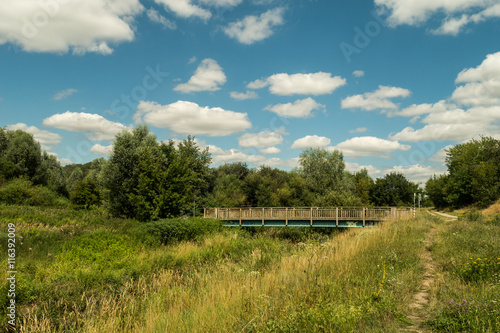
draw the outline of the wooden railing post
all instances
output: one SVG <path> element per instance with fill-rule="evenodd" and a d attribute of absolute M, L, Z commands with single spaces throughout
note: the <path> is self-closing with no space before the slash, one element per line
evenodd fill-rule
<path fill-rule="evenodd" d="M 311 206 L 310 211 L 310 226 L 314 225 L 313 224 L 313 209 Z"/>
<path fill-rule="evenodd" d="M 338 228 L 339 216 L 339 210 L 337 206 L 336 208 L 336 225 Z"/>
<path fill-rule="evenodd" d="M 286 226 L 288 226 L 288 207 L 286 207 L 285 210 L 285 218 Z"/>
<path fill-rule="evenodd" d="M 239 220 L 239 224 L 241 228 L 242 222 L 242 210 L 240 207 L 239 211 L 240 209 Z"/>
<path fill-rule="evenodd" d="M 265 222 L 265 209 L 263 206 L 262 211 L 262 226 L 264 226 Z"/>
<path fill-rule="evenodd" d="M 366 217 L 365 210 L 367 208 L 363 207 L 363 213 L 362 211 L 363 217 L 363 227 L 365 227 L 365 222 L 366 218 L 364 217 Z"/>

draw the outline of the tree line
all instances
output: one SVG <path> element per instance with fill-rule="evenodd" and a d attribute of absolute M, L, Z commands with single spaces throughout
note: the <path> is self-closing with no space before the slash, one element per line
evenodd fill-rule
<path fill-rule="evenodd" d="M 347 172 L 341 150 L 328 151 L 317 148 L 306 149 L 300 154 L 298 167 L 290 171 L 286 171 L 266 166 L 251 169 L 245 162 L 228 163 L 215 167 L 210 167 L 212 157 L 207 149 L 202 150 L 191 136 L 177 144 L 173 141 L 159 142 L 146 126 L 142 125 L 130 131 L 123 131 L 117 135 L 109 159 L 99 158 L 85 164 L 73 164 L 62 167 L 54 156 L 42 151 L 40 145 L 31 134 L 19 130 L 11 131 L 0 128 L 0 202 L 19 204 L 63 204 L 64 200 L 79 208 L 101 207 L 114 215 L 145 221 L 199 213 L 201 207 L 246 207 L 369 206 L 413 206 L 414 193 L 425 193 L 436 207 L 459 207 L 471 204 L 485 205 L 499 198 L 500 162 L 499 142 L 491 138 L 484 138 L 456 146 L 448 150 L 446 161 L 449 170 L 447 174 L 433 177 L 427 181 L 425 191 L 400 173 L 391 173 L 373 180 L 365 168 L 357 172 Z"/>

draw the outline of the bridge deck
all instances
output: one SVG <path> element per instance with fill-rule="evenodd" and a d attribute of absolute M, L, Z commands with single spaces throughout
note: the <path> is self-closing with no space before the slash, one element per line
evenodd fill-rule
<path fill-rule="evenodd" d="M 405 207 L 302 207 L 299 208 L 290 207 L 265 207 L 260 208 L 204 208 L 204 218 L 216 218 L 224 221 L 226 226 L 299 226 L 322 227 L 360 227 L 373 226 L 382 221 L 395 218 L 408 218 L 412 216 L 412 209 Z"/>

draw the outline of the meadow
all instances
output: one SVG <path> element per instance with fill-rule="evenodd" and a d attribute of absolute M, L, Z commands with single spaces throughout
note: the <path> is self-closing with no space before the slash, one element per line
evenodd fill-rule
<path fill-rule="evenodd" d="M 1 205 L 0 212 L 2 266 L 7 267 L 7 225 L 12 222 L 16 227 L 17 278 L 16 293 L 19 332 L 398 332 L 413 327 L 410 315 L 414 296 L 419 290 L 425 268 L 422 258 L 423 251 L 430 251 L 436 267 L 429 293 L 429 303 L 420 311 L 424 319 L 419 329 L 436 332 L 499 332 L 500 287 L 500 217 L 496 214 L 486 216 L 479 212 L 468 212 L 455 221 L 450 221 L 422 212 L 417 218 L 384 222 L 380 227 L 338 230 L 298 228 L 224 228 L 219 221 L 195 218 L 162 220 L 147 223 L 110 217 L 104 210 L 83 210 Z M 7 283 L 2 282 L 0 296 L 3 305 L 7 302 Z M 6 282 L 7 270 L 1 270 L 0 279 Z M 434 235 L 432 243 L 425 243 L 432 230 Z M 0 316 L 6 318 L 6 307 L 2 306 Z M 6 330 L 7 322 L 2 320 L 0 329 Z"/>

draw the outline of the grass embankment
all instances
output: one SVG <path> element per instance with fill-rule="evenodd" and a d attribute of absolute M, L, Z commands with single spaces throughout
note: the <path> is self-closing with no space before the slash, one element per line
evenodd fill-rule
<path fill-rule="evenodd" d="M 428 327 L 435 331 L 444 332 L 500 332 L 500 215 L 488 214 L 495 210 L 493 206 L 484 211 L 490 216 L 483 215 L 480 211 L 472 210 L 465 214 L 461 214 L 458 220 L 443 221 L 437 224 L 438 232 L 431 250 L 434 259 L 438 268 L 435 281 L 431 290 L 431 302 L 428 310 L 429 316 L 427 323 Z"/>
<path fill-rule="evenodd" d="M 431 251 L 438 266 L 435 286 L 431 292 L 428 323 L 433 329 L 443 331 L 464 321 L 450 300 L 466 299 L 490 306 L 498 296 L 498 274 L 491 269 L 484 275 L 462 271 L 467 263 L 475 265 L 469 258 L 497 258 L 499 251 L 499 227 L 490 222 L 447 222 L 424 215 L 418 219 L 388 222 L 377 228 L 347 230 L 330 235 L 297 228 L 240 230 L 235 228 L 221 228 L 217 221 L 191 220 L 174 220 L 142 224 L 131 220 L 113 219 L 100 212 L 92 212 L 8 206 L 0 206 L 2 253 L 6 253 L 6 225 L 15 222 L 19 238 L 17 246 L 17 301 L 21 332 L 345 332 L 398 332 L 408 323 L 409 305 L 420 284 L 423 267 L 420 256 L 424 248 L 424 239 L 433 224 L 438 230 Z M 485 331 L 498 324 L 491 320 L 495 306 L 478 310 L 477 317 L 486 318 Z M 6 284 L 2 282 L 1 299 L 5 305 Z M 0 278 L 5 282 L 7 273 L 2 271 Z"/>

